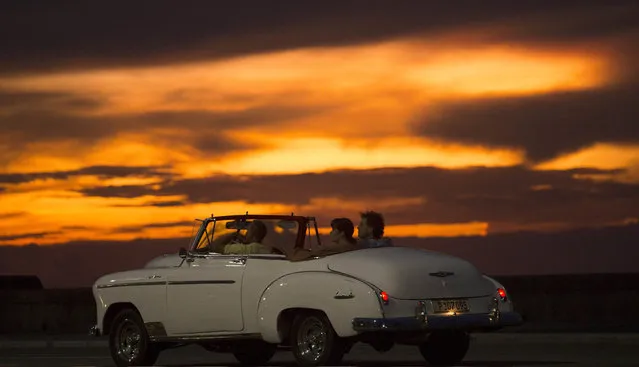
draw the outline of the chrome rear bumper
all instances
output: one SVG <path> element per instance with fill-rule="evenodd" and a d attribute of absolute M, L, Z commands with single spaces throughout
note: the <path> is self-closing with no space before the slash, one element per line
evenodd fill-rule
<path fill-rule="evenodd" d="M 353 329 L 360 332 L 371 331 L 421 331 L 451 329 L 479 329 L 496 328 L 521 325 L 523 320 L 520 314 L 516 312 L 500 312 L 497 317 L 492 313 L 480 314 L 435 315 L 430 315 L 419 317 L 379 318 L 357 318 L 353 319 Z"/>

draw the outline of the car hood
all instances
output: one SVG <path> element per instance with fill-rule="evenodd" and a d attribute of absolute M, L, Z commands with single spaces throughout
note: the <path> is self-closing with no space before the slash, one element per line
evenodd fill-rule
<path fill-rule="evenodd" d="M 177 267 L 182 263 L 183 259 L 179 257 L 179 253 L 175 253 L 171 254 L 165 254 L 157 257 L 149 261 L 144 267 L 147 268 L 164 268 Z"/>
<path fill-rule="evenodd" d="M 421 249 L 402 247 L 384 247 L 358 250 L 330 256 L 326 258 L 329 270 L 346 274 L 368 282 L 389 294 L 392 298 L 417 300 L 422 299 L 468 297 L 477 297 L 486 296 L 494 293 L 494 286 L 484 278 L 482 273 L 468 261 L 450 255 Z"/>

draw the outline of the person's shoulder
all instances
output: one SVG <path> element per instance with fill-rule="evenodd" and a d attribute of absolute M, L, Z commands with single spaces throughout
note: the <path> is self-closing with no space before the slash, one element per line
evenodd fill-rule
<path fill-rule="evenodd" d="M 388 237 L 381 237 L 383 238 L 375 239 L 376 238 L 359 239 L 358 243 L 359 247 L 365 248 L 386 247 L 393 246 L 392 240 Z"/>

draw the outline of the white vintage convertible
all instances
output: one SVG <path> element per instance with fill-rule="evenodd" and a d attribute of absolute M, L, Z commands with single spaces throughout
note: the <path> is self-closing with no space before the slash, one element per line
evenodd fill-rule
<path fill-rule="evenodd" d="M 299 366 L 337 364 L 356 342 L 368 343 L 379 351 L 387 351 L 395 344 L 416 345 L 428 364 L 451 365 L 462 361 L 469 347 L 469 333 L 477 331 L 485 332 L 523 323 L 521 316 L 513 310 L 512 303 L 503 286 L 466 261 L 445 254 L 404 247 L 362 249 L 299 261 L 292 261 L 284 254 L 287 247 L 321 247 L 317 223 L 313 217 L 278 215 L 247 215 L 204 218 L 189 248 L 153 259 L 144 268 L 105 275 L 94 282 L 93 291 L 97 306 L 97 324 L 90 329 L 93 335 L 108 335 L 112 357 L 118 366 L 153 365 L 163 349 L 196 343 L 211 351 L 230 352 L 244 365 L 259 365 L 267 363 L 279 347 L 290 348 Z M 245 231 L 248 223 L 256 220 L 264 222 L 268 231 L 263 243 L 275 249 L 272 254 L 227 255 L 211 252 L 211 242 L 229 233 Z"/>

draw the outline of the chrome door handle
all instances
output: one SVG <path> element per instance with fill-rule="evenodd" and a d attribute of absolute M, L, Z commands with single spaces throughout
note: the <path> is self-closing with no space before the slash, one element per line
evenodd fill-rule
<path fill-rule="evenodd" d="M 235 259 L 229 260 L 229 263 L 236 264 L 240 264 L 244 265 L 246 263 L 246 259 L 244 258 L 237 258 Z"/>

